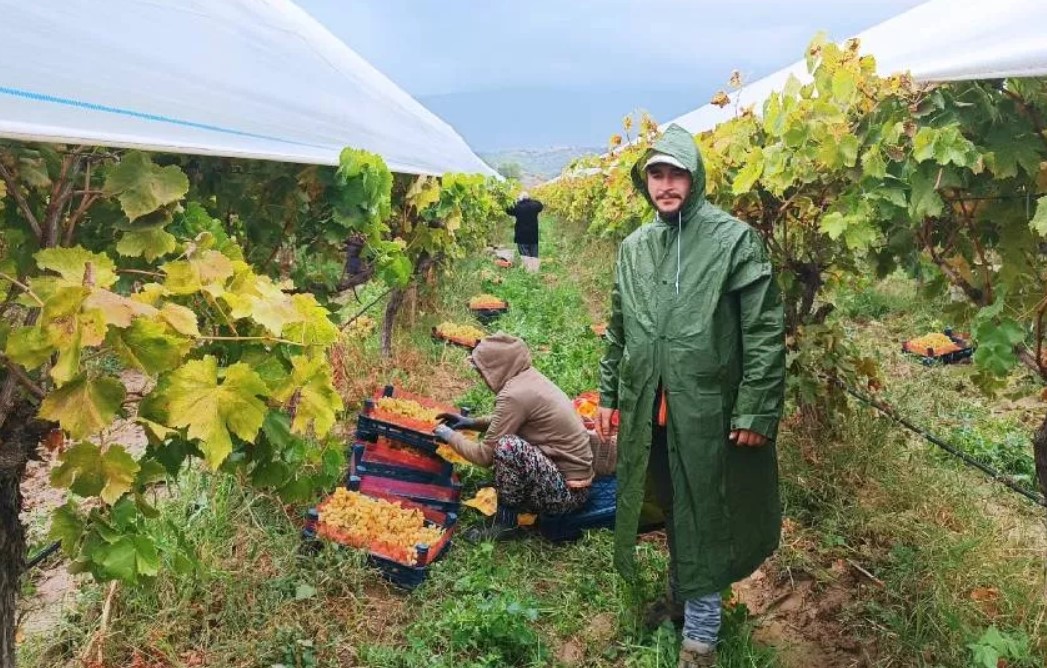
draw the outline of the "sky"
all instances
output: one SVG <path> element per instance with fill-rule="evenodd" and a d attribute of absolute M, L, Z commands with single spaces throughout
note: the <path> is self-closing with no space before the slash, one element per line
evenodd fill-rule
<path fill-rule="evenodd" d="M 925 0 L 728 0 L 715 3 L 691 0 L 459 0 L 298 0 L 298 4 L 369 62 L 455 128 L 476 151 L 563 146 L 603 147 L 620 126 L 622 117 L 635 110 L 647 110 L 661 123 L 705 104 L 736 68 L 750 82 L 801 58 L 806 44 L 820 29 L 835 39 L 844 39 L 919 4 Z"/>

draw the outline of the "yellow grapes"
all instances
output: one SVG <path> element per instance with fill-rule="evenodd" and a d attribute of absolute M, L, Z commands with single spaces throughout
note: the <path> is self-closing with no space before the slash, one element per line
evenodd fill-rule
<path fill-rule="evenodd" d="M 486 335 L 484 331 L 476 327 L 469 325 L 463 325 L 450 322 L 443 322 L 437 328 L 437 332 L 440 336 L 462 340 L 476 343 Z"/>
<path fill-rule="evenodd" d="M 349 339 L 360 339 L 365 338 L 371 334 L 376 328 L 376 321 L 372 318 L 366 315 L 361 315 L 347 326 L 345 330 L 345 337 Z"/>
<path fill-rule="evenodd" d="M 506 305 L 504 301 L 495 296 L 484 293 L 476 296 L 470 299 L 469 306 L 472 309 L 497 309 L 504 308 Z"/>
<path fill-rule="evenodd" d="M 930 349 L 936 354 L 942 354 L 955 351 L 959 349 L 955 342 L 946 335 L 939 333 L 932 333 L 911 340 L 907 343 L 912 352 L 923 353 Z"/>
<path fill-rule="evenodd" d="M 400 416 L 428 423 L 435 423 L 441 411 L 424 407 L 416 401 L 409 399 L 404 399 L 388 397 L 383 397 L 377 401 L 377 406 L 380 410 Z"/>
<path fill-rule="evenodd" d="M 415 565 L 417 561 L 416 546 L 421 544 L 433 546 L 444 536 L 444 529 L 426 525 L 424 515 L 420 510 L 412 508 L 408 509 L 387 500 L 370 497 L 339 487 L 321 509 L 319 520 L 329 528 L 336 530 L 344 541 L 355 547 L 372 549 L 409 565 Z"/>

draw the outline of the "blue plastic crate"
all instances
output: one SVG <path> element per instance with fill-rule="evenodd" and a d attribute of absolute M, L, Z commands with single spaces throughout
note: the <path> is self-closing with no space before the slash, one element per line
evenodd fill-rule
<path fill-rule="evenodd" d="M 579 539 L 585 530 L 607 528 L 613 528 L 615 523 L 617 482 L 615 476 L 604 476 L 594 480 L 586 505 L 574 512 L 561 515 L 540 515 L 537 522 L 538 529 L 544 537 L 553 542 L 561 542 Z"/>

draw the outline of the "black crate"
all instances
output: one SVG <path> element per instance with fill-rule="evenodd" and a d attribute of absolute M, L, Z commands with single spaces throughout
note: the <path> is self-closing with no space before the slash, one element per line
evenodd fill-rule
<path fill-rule="evenodd" d="M 489 325 L 509 310 L 508 306 L 502 308 L 470 309 L 471 311 L 478 321 L 484 325 Z"/>
<path fill-rule="evenodd" d="M 439 445 L 432 434 L 427 434 L 370 417 L 362 413 L 358 416 L 357 427 L 357 437 L 366 440 L 373 440 L 379 436 L 384 436 L 390 439 L 419 449 L 435 456 Z"/>

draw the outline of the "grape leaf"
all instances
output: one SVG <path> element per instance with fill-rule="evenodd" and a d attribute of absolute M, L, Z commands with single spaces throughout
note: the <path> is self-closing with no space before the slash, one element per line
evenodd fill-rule
<path fill-rule="evenodd" d="M 206 287 L 212 287 L 212 291 L 222 292 L 224 290 L 214 290 L 215 285 L 223 283 L 234 274 L 234 266 L 232 261 L 220 252 L 212 250 L 207 250 L 187 260 L 178 260 L 166 263 L 161 268 L 166 275 L 164 286 L 171 294 L 180 295 L 186 295 L 195 293 Z"/>
<path fill-rule="evenodd" d="M 157 309 L 141 302 L 123 296 L 105 289 L 94 289 L 83 303 L 83 309 L 96 309 L 102 312 L 106 324 L 121 328 L 125 328 L 131 325 L 133 319 L 142 316 L 152 318 L 158 314 Z"/>
<path fill-rule="evenodd" d="M 174 303 L 169 302 L 164 304 L 160 311 L 161 318 L 177 332 L 185 336 L 196 338 L 200 336 L 196 314 L 191 309 Z"/>
<path fill-rule="evenodd" d="M 113 261 L 106 255 L 89 251 L 79 246 L 65 248 L 50 248 L 41 250 L 34 254 L 38 266 L 42 269 L 52 271 L 60 275 L 66 284 L 80 286 L 85 284 L 85 277 L 88 273 L 87 268 L 90 263 L 91 287 L 110 288 L 117 280 L 116 267 Z"/>
<path fill-rule="evenodd" d="M 119 445 L 109 446 L 103 454 L 98 446 L 88 442 L 80 442 L 60 456 L 61 465 L 52 471 L 51 480 L 55 486 L 66 488 L 83 497 L 98 496 L 107 504 L 113 505 L 131 488 L 139 469 L 139 464 Z"/>
<path fill-rule="evenodd" d="M 116 329 L 110 330 L 108 341 L 114 350 L 127 364 L 152 376 L 176 368 L 192 347 L 190 341 L 181 337 L 173 335 L 164 323 L 138 318 L 127 328 L 122 330 Z"/>
<path fill-rule="evenodd" d="M 170 374 L 170 384 L 165 393 L 170 425 L 177 427 L 187 427 L 190 438 L 199 440 L 207 462 L 215 470 L 232 452 L 231 432 L 246 441 L 253 441 L 265 417 L 266 405 L 256 397 L 267 395 L 267 389 L 260 377 L 246 364 L 238 363 L 224 369 L 224 378 L 219 384 L 217 360 L 208 354 L 202 359 L 189 362 Z"/>
<path fill-rule="evenodd" d="M 122 536 L 116 542 L 111 544 L 103 542 L 97 544 L 89 557 L 101 567 L 108 577 L 122 580 L 129 583 L 135 583 L 137 574 L 137 551 L 133 539 L 129 536 Z"/>
<path fill-rule="evenodd" d="M 125 394 L 125 388 L 118 380 L 111 378 L 103 378 L 89 380 L 82 374 L 44 397 L 39 412 L 41 417 L 58 422 L 64 430 L 68 432 L 73 439 L 80 439 L 97 433 L 110 424 L 115 417 L 123 401 Z"/>
<path fill-rule="evenodd" d="M 144 257 L 147 261 L 152 262 L 158 258 L 171 253 L 177 249 L 177 239 L 161 227 L 148 227 L 125 231 L 116 245 L 116 251 L 121 255 L 129 257 Z"/>
<path fill-rule="evenodd" d="M 749 192 L 761 176 L 764 166 L 762 152 L 760 148 L 754 148 L 747 157 L 745 165 L 737 174 L 732 185 L 732 191 L 734 195 L 740 195 Z"/>
<path fill-rule="evenodd" d="M 292 321 L 300 321 L 304 318 L 295 307 L 290 296 L 285 293 L 267 277 L 252 276 L 252 281 L 234 281 L 222 298 L 231 308 L 230 314 L 234 319 L 250 318 L 267 329 L 273 336 L 280 336 L 285 326 Z"/>
<path fill-rule="evenodd" d="M 298 400 L 291 431 L 300 434 L 306 433 L 311 423 L 316 436 L 324 437 L 335 423 L 336 413 L 343 409 L 342 400 L 333 386 L 329 365 L 325 357 L 321 355 L 310 357 L 300 355 L 292 358 L 293 371 L 286 384 L 273 394 L 278 401 L 287 402 L 297 391 Z"/>
<path fill-rule="evenodd" d="M 1047 195 L 1037 199 L 1035 214 L 1030 221 L 1030 226 L 1039 236 L 1047 237 Z"/>
<path fill-rule="evenodd" d="M 104 191 L 107 196 L 116 196 L 126 216 L 132 221 L 156 210 L 162 206 L 178 201 L 189 191 L 189 180 L 181 169 L 173 165 L 161 167 L 153 162 L 147 154 L 139 151 L 131 151 L 125 155 L 121 161 L 110 170 L 106 177 Z"/>
<path fill-rule="evenodd" d="M 311 293 L 292 295 L 292 302 L 300 317 L 299 321 L 288 324 L 283 333 L 283 337 L 294 342 L 309 346 L 314 345 L 328 345 L 335 342 L 338 337 L 338 329 L 329 319 L 329 311 L 317 302 Z"/>
<path fill-rule="evenodd" d="M 48 535 L 49 539 L 60 541 L 63 552 L 68 556 L 74 556 L 78 544 L 84 532 L 85 526 L 84 521 L 71 501 L 53 511 L 51 525 Z"/>
<path fill-rule="evenodd" d="M 11 360 L 29 370 L 37 368 L 49 359 L 54 350 L 46 331 L 40 326 L 14 328 L 8 335 L 4 354 Z"/>
<path fill-rule="evenodd" d="M 909 209 L 911 217 L 917 221 L 921 221 L 928 217 L 934 217 L 940 215 L 944 209 L 944 203 L 936 189 L 936 179 L 928 176 L 921 172 L 916 172 L 910 178 L 911 190 Z"/>

